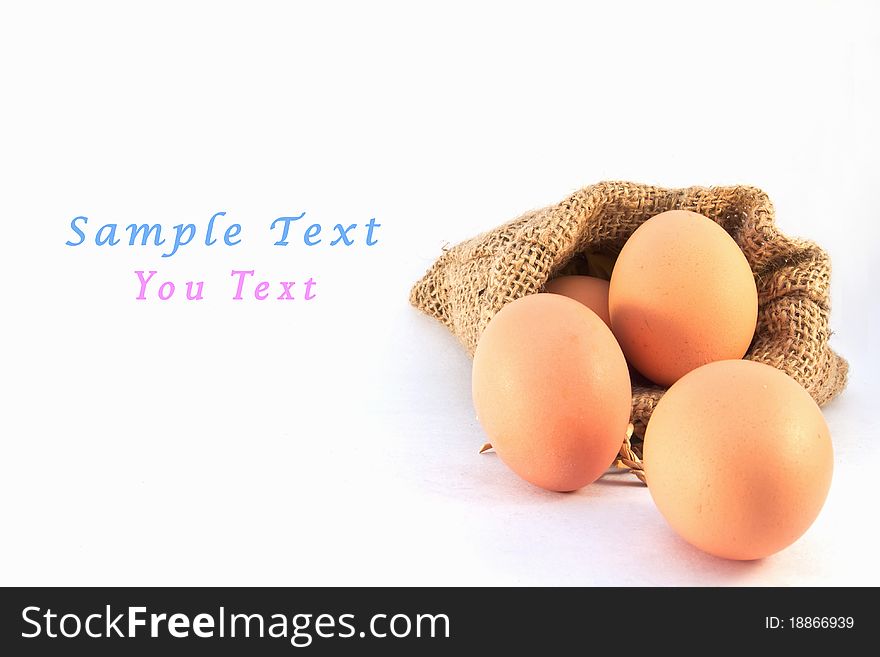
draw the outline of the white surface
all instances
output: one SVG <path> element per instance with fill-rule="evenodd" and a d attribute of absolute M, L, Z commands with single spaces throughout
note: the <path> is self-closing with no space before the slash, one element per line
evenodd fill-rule
<path fill-rule="evenodd" d="M 0 584 L 878 584 L 876 370 L 876 281 L 880 19 L 876 3 L 735 3 L 727 5 L 541 3 L 531 8 L 485 3 L 330 5 L 152 3 L 136 11 L 117 4 L 21 4 L 0 13 L 0 167 L 4 276 L 3 368 Z M 851 386 L 826 410 L 837 450 L 831 497 L 815 526 L 794 547 L 760 563 L 732 563 L 703 555 L 673 536 L 641 487 L 625 476 L 610 477 L 571 496 L 545 493 L 518 480 L 492 455 L 476 455 L 483 438 L 469 402 L 469 361 L 445 329 L 407 306 L 406 293 L 442 248 L 601 179 L 627 179 L 667 185 L 750 183 L 772 195 L 783 230 L 819 241 L 833 256 L 833 342 L 853 364 Z M 219 209 L 244 226 L 240 247 L 191 245 L 169 260 L 148 248 L 65 247 L 70 218 L 85 213 L 94 222 L 205 223 Z M 303 211 L 323 223 L 380 221 L 379 246 L 343 250 L 272 247 L 267 225 L 274 217 Z M 229 270 L 255 268 L 270 280 L 317 278 L 320 296 L 313 302 L 230 302 Z M 175 280 L 206 279 L 205 301 L 136 302 L 135 268 Z"/>

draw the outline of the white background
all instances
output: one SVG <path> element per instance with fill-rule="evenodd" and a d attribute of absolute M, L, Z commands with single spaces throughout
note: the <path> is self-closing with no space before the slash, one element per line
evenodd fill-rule
<path fill-rule="evenodd" d="M 0 196 L 3 267 L 0 583 L 153 585 L 436 584 L 879 584 L 876 470 L 877 285 L 880 20 L 876 3 L 444 3 L 148 3 L 139 8 L 109 3 L 21 3 L 0 13 Z M 825 412 L 837 447 L 834 483 L 823 514 L 797 545 L 765 561 L 737 564 L 705 556 L 676 537 L 653 506 L 649 494 L 626 475 L 612 476 L 570 496 L 546 493 L 517 480 L 494 456 L 476 454 L 483 439 L 469 400 L 470 362 L 451 334 L 407 305 L 408 290 L 442 248 L 602 179 L 625 179 L 671 186 L 748 183 L 772 196 L 784 231 L 820 242 L 833 255 L 833 344 L 853 364 L 850 386 Z M 165 260 L 151 247 L 66 247 L 71 217 L 89 215 L 89 237 L 104 222 L 196 223 L 201 233 L 214 211 L 244 225 L 240 246 L 192 244 Z M 267 226 L 274 217 L 303 211 L 322 224 L 380 222 L 374 248 L 274 247 Z M 255 269 L 266 280 L 318 280 L 314 302 L 231 302 L 231 268 Z M 157 269 L 161 280 L 205 279 L 205 301 L 137 302 L 134 269 Z"/>

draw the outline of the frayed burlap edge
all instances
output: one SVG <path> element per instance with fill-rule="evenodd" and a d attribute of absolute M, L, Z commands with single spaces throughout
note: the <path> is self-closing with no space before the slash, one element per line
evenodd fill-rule
<path fill-rule="evenodd" d="M 754 273 L 760 300 L 756 334 L 745 358 L 772 365 L 796 379 L 821 406 L 837 395 L 845 386 L 849 365 L 829 347 L 830 262 L 826 253 L 815 243 L 785 236 L 775 227 L 773 207 L 765 192 L 750 186 L 665 188 L 626 182 L 602 182 L 576 191 L 560 203 L 534 211 L 446 250 L 412 289 L 409 300 L 417 308 L 445 324 L 472 355 L 484 327 L 505 304 L 523 296 L 540 292 L 548 280 L 563 273 L 587 273 L 590 254 L 615 257 L 634 230 L 650 217 L 667 210 L 680 209 L 695 211 L 719 223 L 740 246 Z M 619 463 L 638 471 L 640 467 L 640 442 L 652 411 L 666 389 L 662 387 L 634 382 L 632 413 L 635 437 L 624 441 Z"/>

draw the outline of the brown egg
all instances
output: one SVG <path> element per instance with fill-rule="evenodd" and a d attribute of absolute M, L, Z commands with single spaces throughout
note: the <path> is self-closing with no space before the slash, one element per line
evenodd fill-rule
<path fill-rule="evenodd" d="M 817 404 L 796 381 L 771 366 L 750 361 L 730 360 L 712 363 L 691 371 L 672 386 L 660 400 L 647 426 L 644 447 L 644 465 L 649 490 L 662 515 L 684 539 L 708 553 L 729 559 L 748 560 L 766 557 L 790 545 L 806 531 L 820 512 L 829 490 L 833 466 L 832 446 L 827 426 Z"/>
<path fill-rule="evenodd" d="M 548 282 L 545 287 L 545 292 L 562 295 L 578 301 L 593 311 L 610 327 L 610 321 L 608 301 L 609 282 L 597 277 L 572 275 L 559 277 Z"/>
<path fill-rule="evenodd" d="M 612 463 L 624 438 L 630 416 L 631 390 L 627 364 L 614 336 L 599 317 L 579 302 L 557 294 L 536 294 L 511 302 L 495 315 L 482 334 L 474 356 L 472 387 L 474 405 L 480 422 L 500 458 L 518 475 L 537 486 L 556 491 L 571 491 L 587 485 L 599 477 Z"/>
<path fill-rule="evenodd" d="M 717 360 L 741 358 L 749 347 L 757 322 L 757 292 L 753 274 L 745 257 L 735 242 L 718 224 L 697 213 L 679 210 L 661 213 L 642 224 L 626 242 L 615 264 L 609 290 L 609 306 L 612 329 L 629 361 L 643 374 L 656 383 L 667 386 L 697 367 Z"/>

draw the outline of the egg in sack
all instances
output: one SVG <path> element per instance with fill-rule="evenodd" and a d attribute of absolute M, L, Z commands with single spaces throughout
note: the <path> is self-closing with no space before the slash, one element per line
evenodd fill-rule
<path fill-rule="evenodd" d="M 545 286 L 545 292 L 566 296 L 580 302 L 599 316 L 610 329 L 611 323 L 609 313 L 609 281 L 592 276 L 574 275 L 569 275 L 556 278 L 548 282 Z"/>
<path fill-rule="evenodd" d="M 623 247 L 614 266 L 609 289 L 609 307 L 612 330 L 628 360 L 642 374 L 655 383 L 668 386 L 690 371 L 709 362 L 743 357 L 751 342 L 756 326 L 758 305 L 756 284 L 750 266 L 742 251 L 730 235 L 717 223 L 695 212 L 676 210 L 661 213 L 649 219 L 635 230 Z"/>

